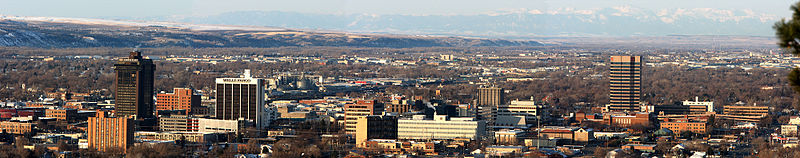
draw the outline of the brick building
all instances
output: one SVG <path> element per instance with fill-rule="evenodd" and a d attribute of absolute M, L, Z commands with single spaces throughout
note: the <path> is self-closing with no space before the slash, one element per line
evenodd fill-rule
<path fill-rule="evenodd" d="M 123 152 L 134 142 L 134 127 L 133 120 L 125 117 L 107 117 L 105 113 L 99 112 L 96 117 L 90 117 L 88 120 L 88 138 L 89 148 L 104 152 L 118 150 Z"/>
<path fill-rule="evenodd" d="M 77 119 L 77 110 L 75 109 L 46 109 L 45 112 L 45 116 L 47 117 L 56 118 L 56 120 L 61 121 L 73 122 L 74 121 Z"/>
<path fill-rule="evenodd" d="M 192 89 L 186 88 L 174 88 L 173 93 L 162 93 L 156 94 L 156 110 L 186 110 L 186 113 L 193 114 L 193 110 L 197 109 L 197 107 L 201 106 L 201 96 L 194 94 Z"/>
<path fill-rule="evenodd" d="M 6 133 L 17 134 L 23 134 L 27 133 L 32 132 L 32 131 L 34 124 L 32 123 L 27 122 L 7 121 L 2 121 L 4 122 L 0 122 L 0 130 L 1 130 Z"/>
<path fill-rule="evenodd" d="M 694 133 L 702 134 L 706 134 L 711 129 L 710 125 L 708 121 L 694 120 L 685 118 L 681 119 L 675 119 L 665 118 L 660 124 L 661 129 L 662 128 L 666 128 L 672 131 L 677 134 L 679 134 L 685 131 L 690 131 Z"/>

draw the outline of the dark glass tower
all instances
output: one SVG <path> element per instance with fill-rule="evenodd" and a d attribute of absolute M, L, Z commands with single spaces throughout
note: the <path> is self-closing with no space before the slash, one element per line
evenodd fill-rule
<path fill-rule="evenodd" d="M 609 110 L 614 111 L 639 111 L 639 107 L 641 92 L 641 74 L 643 62 L 640 56 L 611 56 L 610 73 L 610 103 Z"/>
<path fill-rule="evenodd" d="M 130 53 L 128 58 L 121 58 L 113 65 L 116 72 L 116 90 L 114 94 L 115 100 L 115 112 L 116 116 L 121 117 L 135 116 L 137 119 L 142 118 L 152 118 L 153 116 L 154 101 L 153 97 L 154 87 L 154 76 L 155 66 L 151 59 L 143 59 L 141 52 L 135 51 Z"/>

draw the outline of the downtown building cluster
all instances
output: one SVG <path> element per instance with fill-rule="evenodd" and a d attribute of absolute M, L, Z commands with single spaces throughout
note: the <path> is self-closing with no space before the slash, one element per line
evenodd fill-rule
<path fill-rule="evenodd" d="M 340 151 L 338 157 L 370 157 L 382 155 L 400 155 L 426 157 L 462 156 L 467 157 L 569 157 L 591 156 L 589 151 L 599 146 L 614 143 L 606 155 L 633 153 L 645 156 L 667 155 L 655 149 L 659 142 L 669 142 L 678 144 L 669 148 L 670 155 L 683 154 L 687 156 L 716 156 L 706 151 L 694 151 L 682 142 L 703 143 L 711 145 L 741 141 L 741 133 L 750 132 L 759 127 L 758 123 L 773 111 L 767 106 L 739 104 L 716 106 L 711 99 L 698 97 L 671 105 L 653 105 L 643 101 L 647 87 L 646 81 L 648 64 L 643 56 L 610 56 L 606 62 L 608 67 L 608 104 L 594 106 L 578 111 L 558 111 L 550 105 L 558 96 L 531 96 L 525 99 L 509 99 L 509 89 L 504 89 L 501 82 L 479 85 L 468 95 L 472 102 L 456 102 L 440 97 L 426 97 L 410 94 L 390 94 L 380 91 L 381 86 L 399 86 L 405 88 L 413 86 L 444 84 L 442 80 L 377 78 L 352 80 L 336 83 L 328 83 L 329 78 L 317 75 L 285 73 L 269 76 L 264 72 L 241 71 L 240 76 L 221 74 L 214 81 L 214 89 L 205 92 L 191 88 L 173 87 L 172 92 L 155 92 L 156 67 L 153 61 L 144 57 L 138 52 L 131 52 L 127 58 L 118 59 L 114 66 L 115 86 L 112 101 L 77 101 L 58 103 L 43 101 L 0 110 L 0 127 L 4 134 L 27 137 L 33 135 L 66 140 L 82 149 L 124 153 L 133 146 L 145 144 L 180 144 L 198 153 L 217 147 L 236 150 L 236 156 L 255 157 L 269 157 L 279 145 L 278 141 L 306 137 L 326 142 L 325 150 Z M 800 118 L 792 117 L 790 122 L 780 126 L 780 134 L 772 135 L 769 139 L 787 146 L 796 146 Z M 343 62 L 388 63 L 377 59 L 356 58 L 335 60 L 325 62 Z M 51 128 L 81 129 L 84 133 L 52 133 L 38 132 Z M 441 55 L 440 59 L 443 65 L 458 58 L 451 55 Z M 31 148 L 57 148 L 51 143 L 35 143 Z M 314 123 L 314 130 L 300 130 L 301 125 Z M 730 122 L 730 126 L 725 128 L 714 126 L 719 122 Z M 243 151 L 248 148 L 259 148 L 257 153 Z M 354 93 L 366 95 L 350 97 Z M 436 88 L 435 93 L 443 93 Z"/>

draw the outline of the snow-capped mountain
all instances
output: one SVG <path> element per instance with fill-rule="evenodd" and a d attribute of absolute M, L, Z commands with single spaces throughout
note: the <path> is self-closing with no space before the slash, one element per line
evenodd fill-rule
<path fill-rule="evenodd" d="M 416 36 L 377 34 L 358 34 L 342 32 L 324 31 L 313 31 L 257 26 L 218 25 L 167 22 L 139 21 L 45 17 L 0 16 L 0 46 L 15 46 L 52 48 L 75 47 L 164 47 L 172 46 L 187 47 L 271 47 L 294 46 L 339 46 L 362 47 L 392 47 L 396 48 L 417 47 L 452 47 L 475 46 L 541 46 L 539 42 L 528 40 L 510 40 L 436 36 Z"/>
<path fill-rule="evenodd" d="M 459 35 L 508 38 L 513 37 L 540 36 L 634 36 L 638 35 L 649 36 L 674 35 L 740 35 L 773 36 L 772 24 L 781 18 L 776 15 L 758 13 L 748 9 L 740 10 L 731 10 L 707 8 L 677 8 L 654 10 L 649 10 L 625 6 L 582 10 L 571 8 L 560 8 L 548 10 L 524 9 L 509 9 L 473 15 L 387 15 L 365 14 L 318 14 L 287 12 L 264 12 L 260 11 L 232 12 L 211 16 L 177 16 L 142 18 L 148 20 L 171 21 L 213 24 L 223 24 L 269 26 L 292 28 L 338 30 L 362 32 L 443 35 Z"/>

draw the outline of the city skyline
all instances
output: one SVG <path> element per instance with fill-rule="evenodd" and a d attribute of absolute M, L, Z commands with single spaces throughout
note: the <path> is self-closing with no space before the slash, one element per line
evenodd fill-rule
<path fill-rule="evenodd" d="M 411 1 L 321 0 L 276 1 L 235 0 L 117 1 L 82 0 L 72 1 L 0 1 L 0 157 L 118 158 L 129 157 L 175 158 L 244 157 L 248 158 L 319 157 L 367 158 L 372 157 L 454 157 L 477 158 L 513 157 L 592 158 L 619 157 L 800 157 L 800 30 L 800 2 L 780 1 L 711 0 L 705 1 L 608 0 L 604 1 L 509 0 L 489 1 L 465 0 Z"/>

